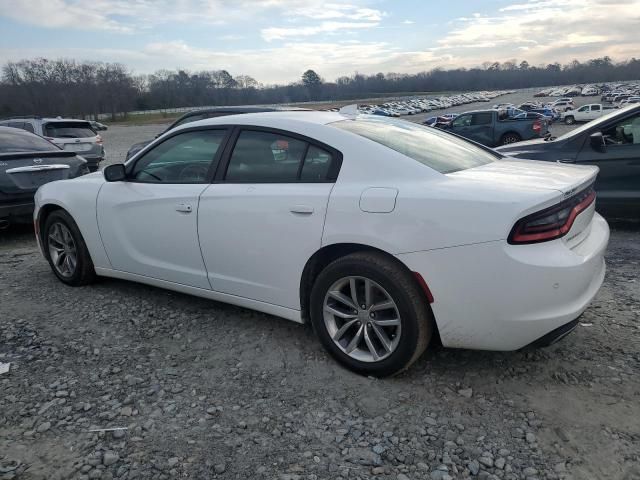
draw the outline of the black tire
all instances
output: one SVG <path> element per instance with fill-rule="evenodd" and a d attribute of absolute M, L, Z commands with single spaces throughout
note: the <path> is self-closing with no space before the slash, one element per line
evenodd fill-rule
<path fill-rule="evenodd" d="M 506 145 L 514 143 L 521 141 L 521 136 L 518 134 L 514 132 L 509 132 L 507 133 L 506 133 L 502 136 L 500 144 L 502 145 Z"/>
<path fill-rule="evenodd" d="M 379 377 L 395 375 L 405 370 L 420 357 L 427 347 L 432 336 L 434 325 L 434 318 L 425 295 L 411 272 L 395 261 L 378 252 L 357 252 L 338 259 L 331 263 L 319 274 L 312 288 L 310 303 L 310 313 L 312 325 L 322 344 L 337 361 L 346 367 L 358 373 Z M 385 289 L 398 307 L 401 325 L 401 334 L 396 348 L 389 356 L 379 361 L 367 362 L 352 358 L 335 344 L 328 331 L 324 319 L 324 302 L 328 291 L 334 283 L 345 277 L 351 276 L 363 277 L 372 280 Z"/>
<path fill-rule="evenodd" d="M 45 221 L 42 233 L 43 247 L 45 254 L 54 274 L 64 283 L 71 286 L 83 286 L 94 282 L 96 278 L 94 266 L 85 242 L 73 218 L 65 210 L 56 210 L 49 215 Z M 76 265 L 73 273 L 69 276 L 65 276 L 60 273 L 54 265 L 49 250 L 48 239 L 53 226 L 58 223 L 60 223 L 67 227 L 71 234 L 76 250 Z"/>
<path fill-rule="evenodd" d="M 565 124 L 570 125 L 574 124 L 575 122 L 575 118 L 572 116 L 566 116 L 565 119 Z"/>

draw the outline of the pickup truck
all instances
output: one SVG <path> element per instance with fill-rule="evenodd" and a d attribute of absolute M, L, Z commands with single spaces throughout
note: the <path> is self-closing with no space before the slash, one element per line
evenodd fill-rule
<path fill-rule="evenodd" d="M 489 147 L 493 147 L 546 136 L 548 129 L 548 125 L 546 121 L 538 119 L 510 118 L 506 111 L 494 110 L 480 110 L 462 113 L 447 125 L 439 125 L 438 127 L 482 144 Z"/>
<path fill-rule="evenodd" d="M 615 108 L 617 107 L 598 104 L 588 104 L 575 109 L 569 110 L 561 114 L 561 120 L 565 122 L 567 125 L 571 125 L 577 122 L 588 122 L 596 119 Z"/>

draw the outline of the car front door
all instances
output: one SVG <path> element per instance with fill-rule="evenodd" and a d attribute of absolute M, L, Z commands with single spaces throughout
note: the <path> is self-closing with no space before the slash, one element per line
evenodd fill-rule
<path fill-rule="evenodd" d="M 112 269 L 194 287 L 211 289 L 198 243 L 197 222 L 199 196 L 208 186 L 220 157 L 227 133 L 226 129 L 205 129 L 176 133 L 148 151 L 133 164 L 127 166 L 128 176 L 126 181 L 105 183 L 98 196 L 97 210 L 100 232 Z"/>
<path fill-rule="evenodd" d="M 340 154 L 331 148 L 287 132 L 249 128 L 237 129 L 225 155 L 225 168 L 221 167 L 217 180 L 202 193 L 200 200 L 198 227 L 201 248 L 212 288 L 216 291 L 296 310 L 300 309 L 299 287 L 303 269 L 308 259 L 320 248 L 327 203 L 339 168 Z"/>
<path fill-rule="evenodd" d="M 602 132 L 607 143 L 604 147 L 592 146 L 588 135 L 576 159 L 578 164 L 597 165 L 600 169 L 596 184 L 596 189 L 598 193 L 598 202 L 604 207 L 609 207 L 617 209 L 640 208 L 640 113 L 636 115 L 607 126 Z"/>

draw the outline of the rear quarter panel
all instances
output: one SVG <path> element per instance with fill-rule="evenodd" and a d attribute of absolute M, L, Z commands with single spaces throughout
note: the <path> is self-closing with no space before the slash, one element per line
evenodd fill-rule
<path fill-rule="evenodd" d="M 38 220 L 41 209 L 47 205 L 54 205 L 67 211 L 74 219 L 86 243 L 95 267 L 102 268 L 111 268 L 110 264 L 101 239 L 96 216 L 96 203 L 98 194 L 105 181 L 101 173 L 96 173 L 83 176 L 76 179 L 52 182 L 40 187 L 36 193 L 35 198 L 36 205 L 33 218 Z"/>

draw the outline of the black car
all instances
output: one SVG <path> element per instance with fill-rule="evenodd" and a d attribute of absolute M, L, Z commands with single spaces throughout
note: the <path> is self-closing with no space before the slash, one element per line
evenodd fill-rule
<path fill-rule="evenodd" d="M 52 181 L 77 177 L 89 172 L 86 160 L 78 156 L 73 152 L 63 150 L 42 137 L 20 129 L 8 127 L 0 127 L 0 230 L 7 227 L 13 222 L 30 222 L 34 206 L 34 194 L 39 186 Z"/>
<path fill-rule="evenodd" d="M 232 115 L 250 113 L 270 112 L 279 111 L 306 111 L 310 109 L 291 107 L 256 107 L 232 106 L 230 107 L 216 107 L 193 110 L 188 112 L 177 119 L 162 132 L 154 137 L 156 138 L 173 129 L 184 124 L 209 118 Z M 154 140 L 149 140 L 143 142 L 137 143 L 131 146 L 126 155 L 127 160 Z"/>
<path fill-rule="evenodd" d="M 557 138 L 550 137 L 501 147 L 495 149 L 505 155 L 518 158 L 597 166 L 601 169 L 595 184 L 598 195 L 597 210 L 610 217 L 640 218 L 640 104 L 631 106 L 614 111 Z"/>

